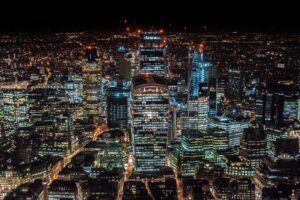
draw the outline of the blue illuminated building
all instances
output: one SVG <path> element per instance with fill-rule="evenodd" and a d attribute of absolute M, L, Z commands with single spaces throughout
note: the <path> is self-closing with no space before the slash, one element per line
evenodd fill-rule
<path fill-rule="evenodd" d="M 201 94 L 200 87 L 200 86 L 204 84 L 208 84 L 209 80 L 209 68 L 213 67 L 213 65 L 211 63 L 204 60 L 204 54 L 203 47 L 204 46 L 200 45 L 201 48 L 199 50 L 195 50 L 192 64 L 190 84 L 190 97 L 188 98 L 193 99 L 200 97 L 198 96 L 203 96 L 203 94 Z"/>
<path fill-rule="evenodd" d="M 189 96 L 189 100 L 194 100 L 199 98 L 200 97 L 208 97 L 209 101 L 209 115 L 212 116 L 216 115 L 216 68 L 212 63 L 205 60 L 204 57 L 204 45 L 200 44 L 197 51 L 196 49 L 194 52 L 193 59 L 190 73 L 190 77 Z"/>

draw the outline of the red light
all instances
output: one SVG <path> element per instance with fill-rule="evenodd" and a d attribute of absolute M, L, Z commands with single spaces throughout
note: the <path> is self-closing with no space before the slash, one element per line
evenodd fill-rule
<path fill-rule="evenodd" d="M 86 48 L 89 50 L 91 50 L 93 47 L 90 45 L 89 44 Z"/>
<path fill-rule="evenodd" d="M 202 43 L 198 45 L 198 51 L 203 51 L 204 49 L 204 44 Z"/>
<path fill-rule="evenodd" d="M 164 33 L 164 30 L 162 29 L 160 29 L 160 33 Z"/>

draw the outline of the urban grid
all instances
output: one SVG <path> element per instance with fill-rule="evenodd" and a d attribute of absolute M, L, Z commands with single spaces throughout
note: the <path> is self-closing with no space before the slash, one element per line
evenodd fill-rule
<path fill-rule="evenodd" d="M 300 34 L 237 32 L 232 31 L 224 32 L 204 31 L 195 34 L 185 29 L 177 32 L 155 27 L 145 29 L 133 28 L 127 20 L 123 21 L 124 30 L 117 32 L 88 31 L 65 32 L 29 33 L 24 32 L 4 33 L 0 35 L 0 200 L 163 200 L 226 200 L 277 200 L 282 199 L 299 200 L 300 194 Z"/>

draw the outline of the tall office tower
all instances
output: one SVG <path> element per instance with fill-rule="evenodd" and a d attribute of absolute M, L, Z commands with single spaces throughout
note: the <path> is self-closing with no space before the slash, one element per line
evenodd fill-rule
<path fill-rule="evenodd" d="M 135 168 L 137 173 L 155 173 L 159 171 L 161 167 L 163 167 L 165 163 L 167 140 L 168 135 L 170 131 L 170 124 L 169 117 L 170 107 L 168 89 L 164 77 L 153 74 L 145 73 L 146 74 L 141 74 L 133 78 L 132 85 L 132 103 L 131 107 L 132 111 L 132 137 L 133 149 L 135 157 Z"/>
<path fill-rule="evenodd" d="M 101 93 L 102 95 L 101 80 L 102 74 L 101 65 L 100 61 L 96 59 L 96 52 L 95 54 L 96 49 L 88 45 L 87 50 L 87 61 L 82 67 L 83 92 L 83 99 L 84 117 L 89 120 L 93 122 L 94 124 L 98 124 L 100 122 L 101 110 Z"/>
<path fill-rule="evenodd" d="M 249 165 L 255 168 L 255 167 L 259 165 L 259 164 L 266 155 L 267 153 L 267 145 L 266 134 L 262 127 L 258 128 L 248 128 L 244 129 L 244 132 L 241 141 L 241 145 L 239 151 L 242 158 L 247 161 Z"/>
<path fill-rule="evenodd" d="M 238 100 L 242 100 L 243 96 L 244 80 L 244 75 L 242 70 L 230 69 L 228 72 L 228 87 L 226 92 L 226 96 L 230 98 Z"/>
<path fill-rule="evenodd" d="M 256 96 L 256 105 L 255 112 L 256 110 L 256 115 L 255 117 L 256 121 L 260 122 L 264 124 L 275 124 L 283 122 L 284 101 L 284 96 L 283 94 L 271 93 L 258 93 Z"/>
<path fill-rule="evenodd" d="M 140 43 L 140 64 L 139 73 L 143 73 L 148 72 L 160 75 L 166 75 L 167 71 L 166 54 L 166 40 L 163 36 L 161 31 L 152 31 L 150 32 L 144 32 L 141 34 Z"/>
<path fill-rule="evenodd" d="M 202 84 L 206 84 L 208 85 L 210 77 L 211 76 L 215 76 L 212 71 L 211 68 L 213 68 L 213 65 L 209 62 L 205 60 L 204 59 L 204 45 L 202 44 L 200 44 L 197 50 L 194 51 L 193 59 L 191 68 L 190 73 L 190 96 L 197 97 L 199 94 L 199 88 L 201 85 Z"/>
<path fill-rule="evenodd" d="M 209 110 L 208 115 L 213 116 L 217 114 L 217 89 L 216 91 L 217 83 L 217 68 L 211 63 L 204 59 L 204 45 L 200 43 L 197 50 L 195 50 L 192 64 L 191 77 L 191 86 L 192 84 L 191 91 L 195 97 L 199 94 L 199 88 L 200 88 L 206 85 L 207 89 L 207 95 L 209 99 Z"/>
<path fill-rule="evenodd" d="M 6 89 L 1 91 L 1 96 L 2 106 L 1 104 L 3 115 L 3 127 L 4 133 L 2 133 L 3 135 L 8 136 L 14 133 L 17 128 L 27 127 L 30 126 L 29 113 L 28 98 L 28 94 L 26 89 Z"/>
<path fill-rule="evenodd" d="M 187 117 L 183 125 L 183 129 L 187 129 L 206 130 L 208 123 L 208 116 L 210 108 L 210 103 L 209 105 L 210 99 L 210 75 L 213 75 L 211 68 L 212 68 L 212 64 L 204 60 L 204 47 L 202 43 L 194 53 L 192 64 L 191 68 L 189 72 L 189 81 L 188 85 L 189 89 L 188 96 Z M 216 107 L 212 106 L 212 113 L 215 113 Z M 216 99 L 212 100 L 212 102 L 216 103 Z M 215 87 L 212 91 L 216 92 Z"/>
<path fill-rule="evenodd" d="M 130 107 L 129 102 L 130 94 L 130 90 L 121 86 L 117 86 L 117 87 L 108 88 L 107 91 L 107 125 L 111 128 L 118 128 L 124 130 L 128 128 L 128 124 L 130 115 L 129 114 L 130 110 L 129 109 Z"/>

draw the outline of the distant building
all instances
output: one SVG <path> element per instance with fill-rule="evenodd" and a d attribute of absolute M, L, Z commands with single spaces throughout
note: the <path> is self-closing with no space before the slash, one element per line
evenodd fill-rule
<path fill-rule="evenodd" d="M 88 47 L 87 50 L 87 62 L 83 64 L 82 69 L 83 92 L 83 99 L 84 117 L 89 120 L 96 124 L 100 122 L 100 117 L 102 113 L 101 108 L 102 83 L 102 72 L 101 65 L 99 61 L 95 60 L 95 54 L 93 49 L 89 49 L 92 47 Z"/>
<path fill-rule="evenodd" d="M 153 73 L 159 75 L 166 75 L 167 73 L 166 52 L 166 40 L 163 36 L 161 32 L 157 31 L 151 31 L 149 32 L 143 32 L 141 33 L 140 42 L 140 62 L 139 73 Z"/>
<path fill-rule="evenodd" d="M 243 96 L 244 82 L 244 78 L 243 71 L 241 70 L 234 69 L 230 69 L 228 72 L 228 79 L 226 96 L 230 98 L 238 100 L 242 100 Z"/>
<path fill-rule="evenodd" d="M 263 93 L 258 93 L 256 96 L 256 106 L 255 111 L 256 113 L 255 117 L 256 121 L 257 121 L 263 124 L 279 124 L 283 122 L 284 102 L 284 96 L 283 94 Z"/>

